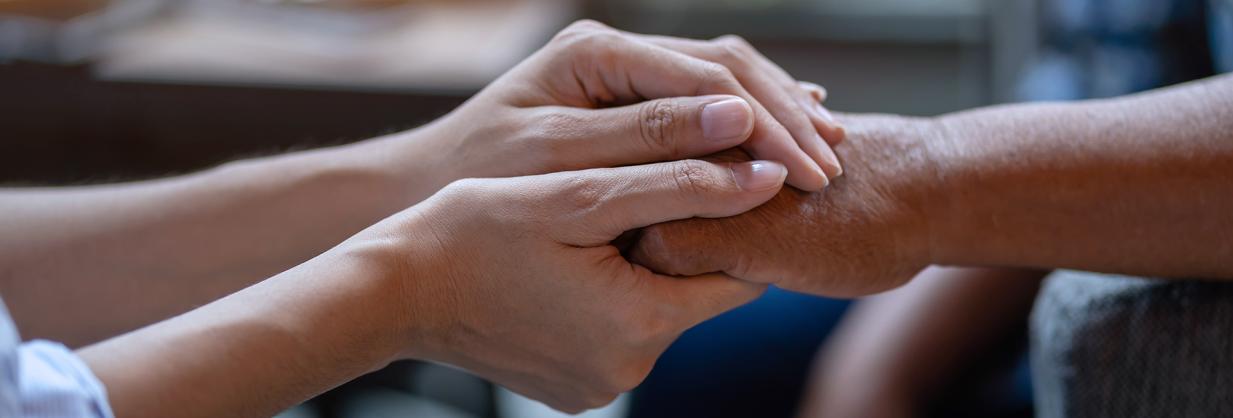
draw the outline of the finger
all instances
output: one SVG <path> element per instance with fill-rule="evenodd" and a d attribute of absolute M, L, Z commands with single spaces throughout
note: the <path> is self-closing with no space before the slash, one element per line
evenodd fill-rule
<path fill-rule="evenodd" d="M 818 103 L 824 103 L 828 96 L 828 91 L 823 86 L 807 81 L 797 81 L 798 85 L 809 94 L 811 99 Z"/>
<path fill-rule="evenodd" d="M 828 92 L 823 86 L 808 82 L 802 81 L 798 83 L 802 90 L 805 90 L 808 98 L 802 100 L 802 106 L 813 108 L 811 119 L 818 130 L 831 146 L 839 145 L 846 137 L 846 131 L 842 124 L 835 119 L 830 111 L 822 105 L 828 97 Z"/>
<path fill-rule="evenodd" d="M 541 126 L 533 128 L 543 133 L 537 140 L 547 139 L 555 142 L 551 148 L 565 155 L 584 156 L 586 160 L 578 159 L 576 167 L 565 167 L 571 169 L 602 166 L 607 167 L 703 156 L 737 146 L 746 141 L 754 127 L 753 108 L 742 98 L 729 95 L 656 99 L 622 107 L 593 110 L 568 107 L 537 107 L 530 111 L 552 113 L 538 118 L 544 124 L 557 125 L 566 124 L 571 126 Z"/>
<path fill-rule="evenodd" d="M 776 119 L 788 129 L 797 145 L 819 165 L 828 176 L 833 177 L 843 173 L 839 161 L 828 145 L 842 141 L 842 132 L 835 127 L 833 118 L 827 119 L 828 112 L 785 71 L 763 56 L 739 37 L 722 37 L 714 41 L 702 41 L 659 36 L 631 34 L 652 43 L 692 56 L 722 64 L 729 68 L 742 86 L 761 102 Z"/>
<path fill-rule="evenodd" d="M 562 219 L 573 219 L 574 227 L 560 229 L 561 239 L 573 245 L 588 246 L 607 244 L 624 232 L 665 221 L 695 217 L 727 217 L 747 211 L 769 200 L 782 186 L 786 176 L 786 168 L 775 162 L 759 160 L 739 163 L 711 163 L 698 160 L 682 160 L 662 163 L 606 169 L 597 169 L 559 174 L 563 179 L 555 181 L 559 188 L 551 195 L 560 200 L 559 207 L 574 208 L 575 212 L 563 214 Z"/>
<path fill-rule="evenodd" d="M 585 36 L 578 36 L 572 48 L 580 52 L 573 55 L 576 81 L 595 103 L 629 103 L 648 99 L 716 94 L 727 94 L 741 97 L 752 106 L 755 114 L 755 125 L 749 139 L 744 146 L 758 158 L 779 161 L 788 168 L 788 183 L 804 190 L 819 190 L 827 184 L 826 174 L 814 159 L 797 145 L 791 133 L 757 100 L 741 84 L 726 67 L 635 39 L 610 29 L 592 31 Z"/>
<path fill-rule="evenodd" d="M 828 177 L 833 178 L 842 172 L 839 160 L 820 133 L 830 131 L 817 129 L 815 122 L 822 119 L 816 101 L 809 100 L 809 94 L 799 88 L 794 79 L 785 71 L 773 63 L 740 37 L 727 35 L 706 43 L 712 46 L 707 50 L 716 52 L 720 63 L 734 69 L 734 75 L 754 96 L 764 103 L 768 109 L 793 135 L 799 147 L 819 164 Z"/>
<path fill-rule="evenodd" d="M 696 276 L 680 277 L 657 275 L 650 281 L 654 289 L 652 293 L 666 316 L 680 318 L 681 332 L 716 316 L 757 299 L 766 291 L 768 285 L 740 280 L 721 273 L 711 273 Z"/>

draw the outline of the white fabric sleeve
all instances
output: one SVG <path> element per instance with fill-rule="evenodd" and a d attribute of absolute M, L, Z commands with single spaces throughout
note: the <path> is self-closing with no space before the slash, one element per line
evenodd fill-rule
<path fill-rule="evenodd" d="M 0 301 L 0 418 L 115 418 L 108 403 L 105 388 L 84 362 L 63 344 L 40 340 L 22 343 L 16 329 L 2 301 Z"/>

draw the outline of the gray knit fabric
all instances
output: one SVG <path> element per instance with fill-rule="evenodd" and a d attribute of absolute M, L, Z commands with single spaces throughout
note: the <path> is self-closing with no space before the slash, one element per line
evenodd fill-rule
<path fill-rule="evenodd" d="M 1047 279 L 1036 302 L 1031 319 L 1031 358 L 1038 418 L 1077 417 L 1233 417 L 1233 283 L 1189 281 L 1167 281 L 1059 270 Z"/>

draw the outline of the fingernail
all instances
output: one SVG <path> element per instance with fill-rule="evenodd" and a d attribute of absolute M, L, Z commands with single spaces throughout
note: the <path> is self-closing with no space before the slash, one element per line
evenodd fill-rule
<path fill-rule="evenodd" d="M 819 164 L 820 163 L 815 162 L 817 176 L 821 179 L 821 189 L 824 189 L 829 186 L 830 180 L 823 169 Z"/>
<path fill-rule="evenodd" d="M 751 131 L 752 119 L 752 109 L 747 102 L 739 98 L 732 98 L 708 104 L 703 108 L 701 116 L 702 131 L 705 138 L 714 141 L 728 141 L 738 138 L 743 139 Z"/>
<path fill-rule="evenodd" d="M 821 165 L 825 165 L 824 170 L 836 173 L 829 177 L 840 177 L 844 172 L 835 152 L 828 146 L 824 145 L 822 148 L 822 152 L 821 156 L 823 161 L 820 162 Z"/>
<path fill-rule="evenodd" d="M 731 165 L 731 167 L 735 180 L 742 190 L 749 191 L 760 191 L 778 187 L 784 182 L 787 174 L 786 168 L 782 165 L 771 161 L 758 160 Z"/>

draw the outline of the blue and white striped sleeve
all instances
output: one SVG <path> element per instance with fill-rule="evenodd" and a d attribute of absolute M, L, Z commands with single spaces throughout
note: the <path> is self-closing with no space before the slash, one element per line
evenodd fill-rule
<path fill-rule="evenodd" d="M 0 417 L 35 418 L 115 418 L 107 402 L 105 388 L 80 358 L 62 344 L 39 340 L 22 343 L 15 327 L 2 301 L 0 301 Z"/>

